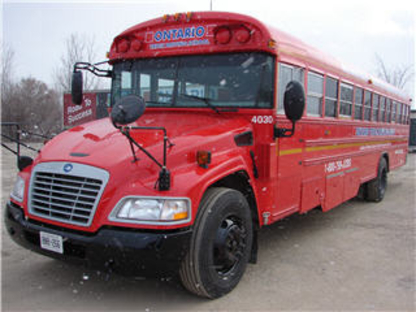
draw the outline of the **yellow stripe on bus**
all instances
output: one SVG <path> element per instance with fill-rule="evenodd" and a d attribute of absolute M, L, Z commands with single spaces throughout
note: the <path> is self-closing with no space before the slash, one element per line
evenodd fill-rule
<path fill-rule="evenodd" d="M 378 141 L 359 143 L 360 142 L 354 143 L 346 143 L 323 146 L 306 147 L 305 150 L 307 152 L 311 152 L 327 150 L 340 149 L 355 147 L 366 146 L 383 144 L 387 144 L 395 142 L 406 141 L 405 139 L 401 139 L 403 140 L 385 141 Z M 297 149 L 277 150 L 277 152 L 279 156 L 290 155 L 301 153 L 304 151 L 303 148 L 295 148 Z"/>
<path fill-rule="evenodd" d="M 279 152 L 279 156 L 295 154 L 302 153 L 303 149 L 301 148 L 296 148 L 298 149 L 293 149 L 283 150 Z"/>

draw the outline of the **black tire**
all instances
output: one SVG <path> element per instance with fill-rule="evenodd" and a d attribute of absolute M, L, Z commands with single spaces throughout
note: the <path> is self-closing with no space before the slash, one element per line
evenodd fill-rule
<path fill-rule="evenodd" d="M 199 296 L 212 299 L 220 297 L 230 292 L 239 282 L 244 273 L 250 255 L 253 238 L 253 225 L 249 206 L 245 198 L 240 192 L 226 188 L 211 188 L 206 193 L 201 202 L 194 226 L 194 230 L 189 251 L 184 259 L 179 273 L 182 283 L 186 289 Z"/>
<path fill-rule="evenodd" d="M 387 175 L 388 171 L 386 159 L 383 157 L 381 157 L 378 168 L 378 172 L 377 177 L 369 182 L 367 186 L 366 198 L 368 201 L 379 202 L 383 200 L 387 187 Z"/>

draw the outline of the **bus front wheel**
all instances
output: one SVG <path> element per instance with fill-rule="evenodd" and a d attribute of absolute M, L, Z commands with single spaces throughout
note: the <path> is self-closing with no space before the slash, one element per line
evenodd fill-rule
<path fill-rule="evenodd" d="M 220 297 L 231 291 L 238 283 L 243 275 L 250 256 L 253 239 L 253 228 L 250 207 L 242 193 L 228 188 L 210 188 L 203 197 L 195 222 L 194 230 L 189 251 L 184 259 L 179 273 L 183 285 L 190 291 L 199 296 L 212 299 Z"/>

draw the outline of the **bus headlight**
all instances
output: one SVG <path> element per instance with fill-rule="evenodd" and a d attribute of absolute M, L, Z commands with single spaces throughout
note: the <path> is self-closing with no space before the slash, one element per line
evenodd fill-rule
<path fill-rule="evenodd" d="M 174 198 L 130 197 L 125 197 L 118 203 L 110 215 L 108 220 L 122 222 L 147 224 L 158 223 L 184 223 L 190 221 L 191 216 L 190 207 L 190 200 L 186 198 Z"/>
<path fill-rule="evenodd" d="M 13 189 L 10 195 L 14 200 L 21 202 L 23 201 L 24 194 L 25 188 L 25 182 L 23 178 L 19 176 L 18 175 Z"/>

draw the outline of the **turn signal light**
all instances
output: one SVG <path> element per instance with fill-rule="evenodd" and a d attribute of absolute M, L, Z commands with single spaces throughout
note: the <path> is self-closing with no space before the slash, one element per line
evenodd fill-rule
<path fill-rule="evenodd" d="M 206 169 L 211 162 L 211 152 L 207 151 L 197 151 L 197 157 L 196 157 L 198 165 Z"/>

